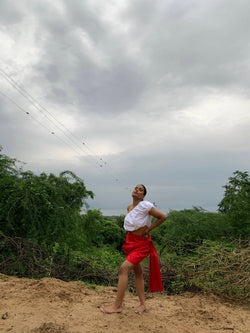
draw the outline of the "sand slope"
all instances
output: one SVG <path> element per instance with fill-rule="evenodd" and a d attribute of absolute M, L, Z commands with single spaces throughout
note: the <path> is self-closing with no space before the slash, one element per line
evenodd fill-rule
<path fill-rule="evenodd" d="M 200 295 L 188 293 L 180 296 L 170 296 L 163 294 L 147 294 L 148 311 L 140 315 L 134 314 L 134 308 L 139 304 L 136 296 L 129 293 L 126 294 L 123 313 L 110 315 L 104 314 L 100 311 L 99 307 L 110 303 L 114 299 L 116 288 L 110 287 L 99 287 L 94 289 L 79 282 L 65 282 L 51 278 L 45 278 L 40 280 L 22 279 L 0 276 L 0 332 L 31 333 L 95 333 L 112 332 L 117 333 L 121 332 L 184 333 L 205 333 L 209 332 L 220 333 L 250 333 L 250 312 L 241 307 L 223 302 L 214 296 Z"/>

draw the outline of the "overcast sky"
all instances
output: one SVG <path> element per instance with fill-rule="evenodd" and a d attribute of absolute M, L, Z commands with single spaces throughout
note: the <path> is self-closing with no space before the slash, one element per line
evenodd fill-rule
<path fill-rule="evenodd" d="M 131 190 L 137 183 L 143 183 L 148 189 L 147 200 L 154 202 L 164 212 L 200 206 L 209 211 L 216 211 L 224 192 L 223 186 L 236 170 L 249 171 L 250 157 L 250 0 L 97 0 L 0 0 L 0 143 L 3 147 L 3 153 L 25 163 L 23 168 L 38 174 L 42 172 L 59 174 L 63 170 L 71 170 L 83 179 L 88 189 L 95 193 L 95 200 L 89 200 L 90 209 L 99 208 L 105 215 L 125 213 L 127 205 L 131 202 Z"/>

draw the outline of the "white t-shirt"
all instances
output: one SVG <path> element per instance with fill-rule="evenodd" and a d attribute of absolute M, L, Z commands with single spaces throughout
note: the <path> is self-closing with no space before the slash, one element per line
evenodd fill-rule
<path fill-rule="evenodd" d="M 126 215 L 124 221 L 124 229 L 127 231 L 133 231 L 138 229 L 144 226 L 146 226 L 150 227 L 152 218 L 148 213 L 153 206 L 154 208 L 154 205 L 148 201 L 142 201 Z"/>

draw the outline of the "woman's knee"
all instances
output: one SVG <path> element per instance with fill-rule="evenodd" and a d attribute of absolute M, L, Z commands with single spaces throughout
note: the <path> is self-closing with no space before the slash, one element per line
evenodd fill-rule
<path fill-rule="evenodd" d="M 139 264 L 135 266 L 134 269 L 135 276 L 138 278 L 143 278 L 143 270 L 141 264 Z"/>
<path fill-rule="evenodd" d="M 125 261 L 120 267 L 119 270 L 119 274 L 128 274 L 128 273 L 133 267 L 133 265 L 132 264 Z"/>

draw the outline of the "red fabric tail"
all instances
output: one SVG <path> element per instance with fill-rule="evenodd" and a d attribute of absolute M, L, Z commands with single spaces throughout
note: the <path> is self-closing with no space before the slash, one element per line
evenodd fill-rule
<path fill-rule="evenodd" d="M 159 290 L 161 292 L 163 292 L 163 288 L 161 274 L 160 267 L 156 250 L 152 240 L 151 241 L 150 260 L 149 279 L 149 291 L 151 292 L 155 292 Z"/>

